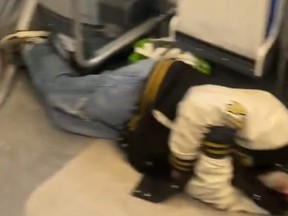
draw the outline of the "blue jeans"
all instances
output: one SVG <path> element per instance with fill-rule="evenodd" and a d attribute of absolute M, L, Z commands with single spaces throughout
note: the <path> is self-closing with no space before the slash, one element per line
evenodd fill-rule
<path fill-rule="evenodd" d="M 138 101 L 147 79 L 155 63 L 153 60 L 147 60 L 112 71 L 106 71 L 98 75 L 93 75 L 81 76 L 64 60 L 57 54 L 49 43 L 45 42 L 40 44 L 26 46 L 23 52 L 23 58 L 32 81 L 40 96 L 44 103 L 50 117 L 55 125 L 65 130 L 75 133 L 100 138 L 115 139 L 119 136 L 119 132 L 124 129 L 125 125 L 137 107 Z"/>

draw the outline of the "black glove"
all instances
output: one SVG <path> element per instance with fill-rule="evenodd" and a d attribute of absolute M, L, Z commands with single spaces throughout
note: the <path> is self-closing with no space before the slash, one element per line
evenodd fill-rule
<path fill-rule="evenodd" d="M 203 152 L 208 156 L 212 158 L 219 159 L 223 158 L 228 155 L 230 154 L 230 148 L 233 142 L 236 132 L 236 130 L 234 129 L 223 126 L 215 126 L 210 128 L 209 133 L 206 134 L 203 145 Z"/>
<path fill-rule="evenodd" d="M 146 176 L 143 177 L 140 182 L 136 188 L 132 193 L 132 195 L 138 198 L 151 202 L 155 203 L 159 203 L 165 201 L 171 197 L 177 194 L 182 192 L 186 184 L 191 177 L 191 174 L 186 173 L 184 176 L 184 174 L 180 175 L 176 178 L 163 179 L 157 178 L 153 178 Z"/>

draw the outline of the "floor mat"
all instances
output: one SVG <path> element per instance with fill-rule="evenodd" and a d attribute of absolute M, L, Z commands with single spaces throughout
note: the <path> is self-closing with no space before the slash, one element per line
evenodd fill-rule
<path fill-rule="evenodd" d="M 100 140 L 88 147 L 53 177 L 38 188 L 31 196 L 26 206 L 26 216 L 77 216 L 81 215 L 86 216 L 104 215 L 115 216 L 177 216 L 194 215 L 221 216 L 225 215 L 234 216 L 243 214 L 224 213 L 213 209 L 203 204 L 184 195 L 179 195 L 164 203 L 160 204 L 152 204 L 133 197 L 130 194 L 133 187 L 141 176 L 133 170 L 124 160 L 113 143 Z"/>

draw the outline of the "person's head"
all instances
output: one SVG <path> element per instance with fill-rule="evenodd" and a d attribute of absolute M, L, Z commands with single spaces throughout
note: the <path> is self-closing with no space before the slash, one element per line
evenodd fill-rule
<path fill-rule="evenodd" d="M 248 168 L 250 167 L 253 171 L 253 172 L 264 185 L 279 192 L 283 194 L 287 197 L 288 202 L 288 145 L 284 145 L 283 147 L 277 149 L 265 150 L 254 150 L 241 147 L 237 145 L 237 150 L 234 158 L 243 166 Z"/>
<path fill-rule="evenodd" d="M 258 177 L 261 182 L 266 186 L 283 194 L 287 197 L 287 202 L 288 200 L 288 173 L 283 171 L 277 170 L 279 171 L 271 171 L 264 174 L 259 175 Z"/>

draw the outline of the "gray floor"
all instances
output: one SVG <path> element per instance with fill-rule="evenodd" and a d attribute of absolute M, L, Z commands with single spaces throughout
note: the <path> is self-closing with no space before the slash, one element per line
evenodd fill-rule
<path fill-rule="evenodd" d="M 5 105 L 0 111 L 0 205 L 0 216 L 23 216 L 23 207 L 30 193 L 42 182 L 52 175 L 90 143 L 92 139 L 67 133 L 59 130 L 53 127 L 46 116 L 42 106 L 38 102 L 27 77 L 23 74 L 19 74 L 15 83 L 13 91 L 9 99 Z"/>

